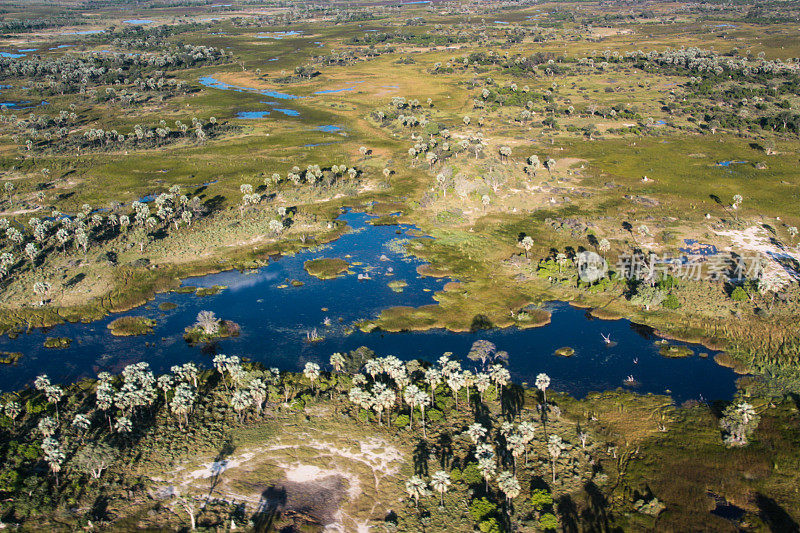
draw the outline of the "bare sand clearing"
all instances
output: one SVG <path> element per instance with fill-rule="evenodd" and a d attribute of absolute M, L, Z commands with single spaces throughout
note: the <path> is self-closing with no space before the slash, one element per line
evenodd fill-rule
<path fill-rule="evenodd" d="M 764 269 L 766 273 L 774 276 L 785 283 L 789 283 L 800 279 L 800 274 L 796 269 L 796 265 L 800 263 L 800 253 L 796 247 L 786 246 L 772 237 L 767 230 L 760 226 L 752 226 L 744 230 L 733 230 L 715 231 L 717 235 L 727 237 L 731 240 L 732 246 L 723 250 L 745 255 L 749 252 L 759 254 L 767 259 Z"/>
<path fill-rule="evenodd" d="M 318 436 L 304 435 L 300 441 L 275 442 L 266 446 L 251 447 L 225 459 L 201 463 L 199 469 L 184 465 L 154 480 L 165 484 L 158 492 L 163 495 L 180 494 L 194 494 L 198 497 L 246 504 L 250 512 L 273 513 L 278 512 L 286 516 L 296 516 L 324 527 L 325 531 L 336 532 L 355 531 L 362 533 L 370 531 L 369 523 L 374 514 L 386 512 L 374 495 L 381 493 L 382 483 L 399 475 L 403 457 L 401 451 L 382 439 L 372 437 L 356 442 L 344 443 Z M 284 474 L 275 475 L 276 468 Z"/>

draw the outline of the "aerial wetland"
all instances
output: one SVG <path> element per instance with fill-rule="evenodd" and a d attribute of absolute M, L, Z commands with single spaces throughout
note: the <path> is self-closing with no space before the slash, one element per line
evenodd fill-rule
<path fill-rule="evenodd" d="M 78 1 L 56 2 L 1 2 L 0 25 L 0 527 L 24 531 L 483 532 L 674 531 L 800 532 L 800 215 L 800 24 L 798 1 L 620 3 L 520 0 L 425 0 Z"/>

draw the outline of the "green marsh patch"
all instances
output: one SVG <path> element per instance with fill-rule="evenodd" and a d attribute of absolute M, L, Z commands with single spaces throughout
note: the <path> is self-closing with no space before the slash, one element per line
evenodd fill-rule
<path fill-rule="evenodd" d="M 673 345 L 663 344 L 659 350 L 659 354 L 664 357 L 673 358 L 683 358 L 692 356 L 695 353 L 691 349 L 685 346 L 677 346 Z"/>
<path fill-rule="evenodd" d="M 156 320 L 144 317 L 126 316 L 117 319 L 108 324 L 107 328 L 111 331 L 112 335 L 117 336 L 136 336 L 149 334 L 153 332 L 153 328 L 156 324 Z"/>
<path fill-rule="evenodd" d="M 72 339 L 65 337 L 47 337 L 43 344 L 45 348 L 58 349 L 63 349 L 68 347 L 72 344 Z"/>
<path fill-rule="evenodd" d="M 12 364 L 16 364 L 17 362 L 23 355 L 21 352 L 0 352 L 0 364 L 4 364 L 8 365 Z"/>
<path fill-rule="evenodd" d="M 347 271 L 350 265 L 347 261 L 337 258 L 323 258 L 306 261 L 303 266 L 308 274 L 323 280 L 328 279 L 332 279 L 338 277 L 343 273 Z"/>
<path fill-rule="evenodd" d="M 202 297 L 215 295 L 228 287 L 215 284 L 214 286 L 197 288 L 195 294 Z"/>
<path fill-rule="evenodd" d="M 561 357 L 570 357 L 574 355 L 575 354 L 575 350 L 573 348 L 569 347 L 562 347 L 555 350 L 555 355 Z"/>

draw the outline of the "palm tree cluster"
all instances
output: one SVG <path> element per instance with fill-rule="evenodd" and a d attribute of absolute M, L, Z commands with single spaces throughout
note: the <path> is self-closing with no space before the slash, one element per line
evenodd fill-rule
<path fill-rule="evenodd" d="M 186 44 L 180 46 L 166 45 L 161 53 L 139 54 L 111 53 L 80 55 L 66 55 L 55 58 L 44 56 L 32 56 L 28 58 L 0 58 L 0 79 L 27 79 L 42 84 L 38 88 L 51 90 L 52 94 L 85 93 L 89 88 L 90 83 L 97 85 L 125 85 L 134 84 L 145 72 L 152 72 L 156 80 L 163 77 L 165 69 L 193 68 L 222 61 L 227 56 L 224 51 L 215 47 Z M 161 82 L 167 85 L 171 82 Z"/>
<path fill-rule="evenodd" d="M 181 187 L 175 184 L 168 192 L 160 194 L 153 199 L 153 206 L 143 201 L 131 202 L 132 214 L 125 213 L 121 204 L 117 205 L 112 212 L 102 209 L 95 209 L 85 203 L 77 214 L 69 215 L 54 209 L 47 218 L 31 217 L 26 227 L 12 219 L 0 218 L 0 238 L 5 249 L 0 254 L 0 278 L 4 278 L 24 267 L 35 268 L 43 254 L 61 252 L 66 253 L 68 245 L 72 244 L 76 251 L 86 254 L 93 241 L 101 242 L 116 238 L 126 238 L 138 243 L 142 252 L 152 235 L 160 231 L 169 231 L 170 227 L 177 229 L 182 225 L 190 225 L 195 215 L 204 211 L 197 198 L 191 198 L 181 193 Z M 41 281 L 42 285 L 34 285 L 34 291 L 39 295 L 45 295 L 49 289 L 49 284 Z M 24 262 L 22 257 L 27 257 L 29 263 Z"/>
<path fill-rule="evenodd" d="M 391 414 L 396 411 L 399 415 L 404 409 L 404 405 L 408 407 L 410 427 L 413 427 L 414 412 L 418 410 L 420 414 L 420 424 L 425 436 L 425 410 L 433 404 L 437 390 L 441 393 L 449 389 L 457 409 L 460 392 L 465 389 L 469 399 L 472 386 L 481 396 L 493 384 L 497 393 L 501 394 L 503 386 L 510 382 L 510 373 L 502 364 L 496 363 L 492 365 L 485 371 L 474 372 L 463 369 L 460 362 L 451 359 L 449 353 L 439 358 L 438 364 L 423 370 L 417 361 L 413 361 L 405 363 L 393 356 L 374 358 L 367 360 L 363 368 L 364 374 L 356 374 L 353 378 L 353 386 L 349 392 L 349 400 L 360 409 L 374 412 L 378 419 L 378 423 L 382 425 L 382 414 L 386 412 L 387 422 L 391 423 Z"/>

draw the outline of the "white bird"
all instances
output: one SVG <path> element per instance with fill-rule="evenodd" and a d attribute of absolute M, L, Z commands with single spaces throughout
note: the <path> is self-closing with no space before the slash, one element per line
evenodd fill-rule
<path fill-rule="evenodd" d="M 634 364 L 638 364 L 638 357 L 636 358 L 634 358 L 633 361 Z"/>
<path fill-rule="evenodd" d="M 606 344 L 611 344 L 612 340 L 611 342 L 610 334 L 606 335 L 605 335 L 601 333 L 601 336 Z"/>

